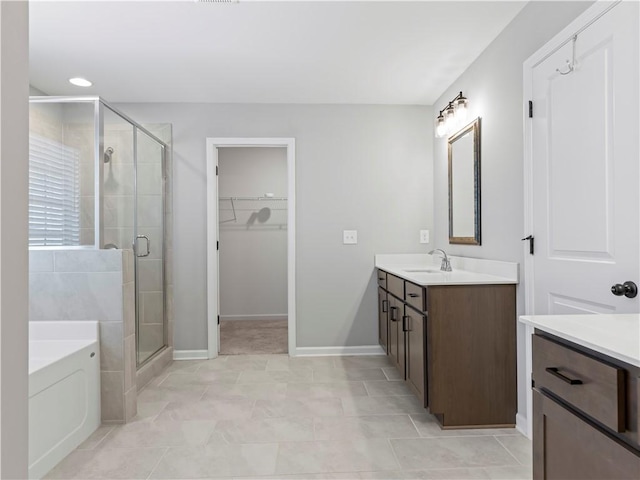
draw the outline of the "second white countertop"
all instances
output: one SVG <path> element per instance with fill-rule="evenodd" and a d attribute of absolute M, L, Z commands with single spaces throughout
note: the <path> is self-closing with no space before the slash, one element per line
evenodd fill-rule
<path fill-rule="evenodd" d="M 421 254 L 383 254 L 375 256 L 375 267 L 421 286 L 438 285 L 463 285 L 486 284 L 518 284 L 518 267 L 517 263 L 463 257 L 449 256 L 452 267 L 452 272 L 444 272 L 440 270 L 441 257 L 435 255 Z"/>
<path fill-rule="evenodd" d="M 635 366 L 640 367 L 640 314 L 589 314 L 587 315 L 541 315 L 521 316 L 519 321 L 556 336 Z"/>

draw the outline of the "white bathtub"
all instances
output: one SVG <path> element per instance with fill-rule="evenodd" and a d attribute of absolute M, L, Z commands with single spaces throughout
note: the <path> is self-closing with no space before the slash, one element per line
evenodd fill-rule
<path fill-rule="evenodd" d="M 38 479 L 42 477 L 95 431 L 100 424 L 100 369 L 99 332 L 98 321 L 54 321 L 48 322 L 29 322 L 29 479 Z"/>

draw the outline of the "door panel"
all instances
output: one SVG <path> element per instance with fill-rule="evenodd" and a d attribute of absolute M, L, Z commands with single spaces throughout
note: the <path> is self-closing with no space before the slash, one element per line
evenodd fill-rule
<path fill-rule="evenodd" d="M 638 193 L 639 168 L 638 129 L 638 3 L 624 1 L 578 34 L 575 45 L 576 63 L 574 71 L 562 76 L 567 70 L 566 61 L 572 59 L 572 42 L 568 43 L 537 65 L 532 71 L 534 114 L 532 121 L 533 224 L 535 237 L 533 314 L 597 313 L 630 313 L 639 311 L 639 298 L 616 297 L 610 293 L 612 285 L 630 280 L 640 282 L 639 247 L 640 227 L 638 207 L 640 200 Z"/>
<path fill-rule="evenodd" d="M 388 294 L 383 288 L 379 287 L 378 290 L 378 299 L 379 329 L 379 343 L 382 347 L 387 354 L 388 352 L 388 312 L 389 308 L 388 299 Z"/>

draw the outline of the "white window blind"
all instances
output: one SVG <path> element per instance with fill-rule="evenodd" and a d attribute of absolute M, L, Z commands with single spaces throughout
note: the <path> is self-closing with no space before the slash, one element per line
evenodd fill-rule
<path fill-rule="evenodd" d="M 71 246 L 80 244 L 80 196 L 79 151 L 55 141 L 30 133 L 29 168 L 29 246 Z"/>

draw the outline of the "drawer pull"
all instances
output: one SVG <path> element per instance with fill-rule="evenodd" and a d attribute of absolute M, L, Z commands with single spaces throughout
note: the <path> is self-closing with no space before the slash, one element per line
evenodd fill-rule
<path fill-rule="evenodd" d="M 409 320 L 409 316 L 403 316 L 402 319 L 402 328 L 403 332 L 407 332 L 409 331 L 408 324 Z"/>
<path fill-rule="evenodd" d="M 388 308 L 389 302 L 388 300 L 382 300 L 382 312 L 384 313 L 388 312 Z"/>
<path fill-rule="evenodd" d="M 559 369 L 555 367 L 549 367 L 545 369 L 545 371 L 565 382 L 571 385 L 580 385 L 584 382 L 578 379 L 572 379 L 560 373 L 559 374 Z"/>
<path fill-rule="evenodd" d="M 413 293 L 409 293 L 408 296 L 412 298 L 415 298 L 419 296 L 419 294 Z"/>
<path fill-rule="evenodd" d="M 390 320 L 395 322 L 396 320 L 397 322 L 397 315 L 398 314 L 394 315 L 394 312 L 397 312 L 398 308 L 393 306 L 391 307 L 390 308 Z"/>
<path fill-rule="evenodd" d="M 380 282 L 381 281 L 385 281 L 385 277 L 379 277 Z"/>

